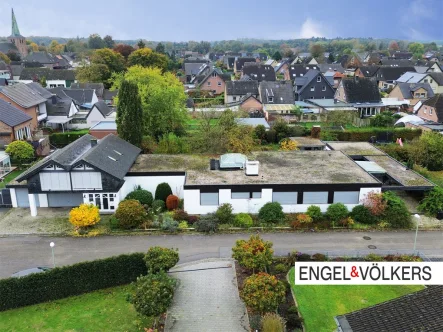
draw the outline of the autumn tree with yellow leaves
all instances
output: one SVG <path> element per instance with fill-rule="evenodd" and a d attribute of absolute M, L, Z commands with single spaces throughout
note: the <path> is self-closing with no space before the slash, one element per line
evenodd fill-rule
<path fill-rule="evenodd" d="M 283 151 L 293 151 L 298 150 L 298 147 L 296 142 L 288 138 L 284 139 L 280 142 L 280 150 Z"/>

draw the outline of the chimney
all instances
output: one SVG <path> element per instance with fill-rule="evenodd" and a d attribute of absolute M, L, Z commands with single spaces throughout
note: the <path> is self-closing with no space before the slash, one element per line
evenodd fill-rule
<path fill-rule="evenodd" d="M 97 145 L 97 140 L 98 139 L 94 138 L 90 140 L 91 148 Z"/>

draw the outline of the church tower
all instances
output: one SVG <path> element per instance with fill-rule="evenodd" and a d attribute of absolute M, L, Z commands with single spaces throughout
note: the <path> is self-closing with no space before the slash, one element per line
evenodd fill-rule
<path fill-rule="evenodd" d="M 20 54 L 22 59 L 26 56 L 28 55 L 28 47 L 26 44 L 26 39 L 20 33 L 18 26 L 13 9 L 12 10 L 12 32 L 11 36 L 8 37 L 8 41 L 14 44 L 17 48 Z"/>

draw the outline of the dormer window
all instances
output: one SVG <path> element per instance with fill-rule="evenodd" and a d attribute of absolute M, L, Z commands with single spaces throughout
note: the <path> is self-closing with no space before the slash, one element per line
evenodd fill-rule
<path fill-rule="evenodd" d="M 301 73 L 300 76 L 303 76 L 305 74 Z"/>
<path fill-rule="evenodd" d="M 273 97 L 271 96 L 268 97 L 268 102 L 273 103 Z"/>
<path fill-rule="evenodd" d="M 317 82 L 321 82 L 321 77 L 319 75 L 317 78 Z"/>

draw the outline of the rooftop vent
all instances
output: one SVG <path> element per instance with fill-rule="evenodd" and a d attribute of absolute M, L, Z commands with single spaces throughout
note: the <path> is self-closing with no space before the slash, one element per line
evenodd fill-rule
<path fill-rule="evenodd" d="M 246 161 L 245 166 L 245 174 L 249 176 L 258 176 L 259 174 L 259 161 Z"/>

